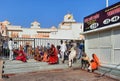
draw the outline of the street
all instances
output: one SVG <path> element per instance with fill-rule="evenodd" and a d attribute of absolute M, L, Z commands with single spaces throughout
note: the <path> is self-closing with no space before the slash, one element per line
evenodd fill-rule
<path fill-rule="evenodd" d="M 2 80 L 7 81 L 120 81 L 118 80 L 112 79 L 112 78 L 104 76 L 102 78 L 99 74 L 93 73 L 91 73 L 84 70 L 82 70 L 78 68 L 71 68 L 67 69 L 60 69 L 54 70 L 42 71 L 38 72 L 24 73 L 13 75 L 9 75 L 9 78 L 5 78 Z"/>

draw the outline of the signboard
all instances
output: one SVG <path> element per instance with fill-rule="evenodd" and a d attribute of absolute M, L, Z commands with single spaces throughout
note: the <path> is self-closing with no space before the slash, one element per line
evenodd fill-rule
<path fill-rule="evenodd" d="M 87 31 L 99 28 L 109 25 L 114 24 L 120 22 L 120 2 L 119 2 L 115 4 L 102 10 L 95 13 L 84 18 L 84 31 Z"/>

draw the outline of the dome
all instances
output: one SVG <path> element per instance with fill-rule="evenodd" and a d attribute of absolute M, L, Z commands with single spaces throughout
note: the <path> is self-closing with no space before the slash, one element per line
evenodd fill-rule
<path fill-rule="evenodd" d="M 54 26 L 52 26 L 51 29 L 56 29 L 56 27 Z"/>
<path fill-rule="evenodd" d="M 10 25 L 11 23 L 7 20 L 6 20 L 2 22 L 4 25 Z"/>
<path fill-rule="evenodd" d="M 68 14 L 64 16 L 64 18 L 73 19 L 73 15 L 72 14 Z"/>
<path fill-rule="evenodd" d="M 40 23 L 36 21 L 35 21 L 31 23 L 31 28 L 40 28 Z"/>
<path fill-rule="evenodd" d="M 36 21 L 35 21 L 30 24 L 34 26 L 35 25 L 41 26 L 40 25 L 40 23 Z"/>
<path fill-rule="evenodd" d="M 68 15 L 67 13 L 64 17 L 64 22 L 75 22 L 73 15 L 68 13 Z"/>

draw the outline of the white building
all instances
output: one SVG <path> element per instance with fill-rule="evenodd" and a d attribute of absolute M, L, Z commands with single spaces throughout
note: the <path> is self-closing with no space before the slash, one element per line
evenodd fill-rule
<path fill-rule="evenodd" d="M 20 26 L 10 25 L 12 24 L 8 21 L 0 22 L 4 24 L 5 27 L 6 25 L 6 34 L 7 36 L 15 38 L 15 37 L 26 38 L 45 38 L 60 39 L 73 39 L 80 40 L 84 39 L 83 35 L 81 39 L 80 32 L 84 31 L 83 30 L 83 24 L 81 23 L 77 23 L 74 18 L 72 14 L 68 14 L 64 16 L 64 18 L 63 22 L 59 24 L 59 27 L 53 27 L 55 26 L 48 28 L 44 28 L 40 27 L 40 23 L 36 21 L 35 21 L 31 23 L 31 27 L 29 28 L 25 28 Z"/>
<path fill-rule="evenodd" d="M 89 56 L 90 57 L 91 57 L 93 53 L 97 54 L 98 58 L 99 57 L 101 64 L 101 65 L 110 67 L 114 67 L 119 64 L 120 64 L 120 6 L 117 5 L 120 5 L 120 1 L 119 3 L 117 3 L 109 7 L 102 10 L 91 15 L 84 18 L 84 27 L 85 43 L 85 51 Z M 116 67 L 119 68 L 120 70 L 120 67 Z M 89 23 L 92 22 L 94 23 Z"/>

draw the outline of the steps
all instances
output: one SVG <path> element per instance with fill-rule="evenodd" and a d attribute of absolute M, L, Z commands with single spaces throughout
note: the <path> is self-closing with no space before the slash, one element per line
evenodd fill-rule
<path fill-rule="evenodd" d="M 31 59 L 26 62 L 28 63 L 24 63 L 20 61 L 14 60 L 12 61 L 6 60 L 4 64 L 4 69 L 3 67 L 4 73 L 2 74 L 13 74 L 20 73 L 29 72 L 42 71 L 47 70 L 60 69 L 64 69 L 69 68 L 68 65 L 68 61 L 65 61 L 65 62 L 63 65 L 59 59 L 59 64 L 49 65 L 48 63 L 44 62 L 38 62 L 33 59 Z M 106 75 L 113 78 L 118 79 L 120 80 L 120 66 L 116 68 L 115 67 L 111 68 L 109 67 L 111 66 L 105 67 L 104 65 L 100 67 L 99 68 L 99 69 L 94 72 L 101 74 L 101 76 L 104 75 Z M 72 65 L 74 66 L 71 68 L 76 68 L 80 67 L 80 61 L 76 60 L 78 61 Z"/>
<path fill-rule="evenodd" d="M 117 66 L 112 67 L 108 66 L 103 66 L 99 67 L 100 68 L 96 71 L 94 71 L 98 73 L 102 75 L 101 76 L 107 75 L 106 76 L 120 80 L 120 66 L 116 67 Z"/>
<path fill-rule="evenodd" d="M 44 62 L 38 62 L 33 59 L 28 60 L 26 63 L 24 63 L 20 61 L 15 60 L 11 61 L 7 60 L 5 61 L 3 71 L 5 72 L 2 74 L 13 74 L 17 73 L 30 72 L 38 71 L 45 70 L 60 69 L 68 68 L 67 61 L 63 64 L 60 62 L 59 64 L 49 65 L 48 63 Z M 78 62 L 76 63 L 75 64 L 74 62 L 73 67 L 79 67 L 80 65 L 80 63 Z"/>

